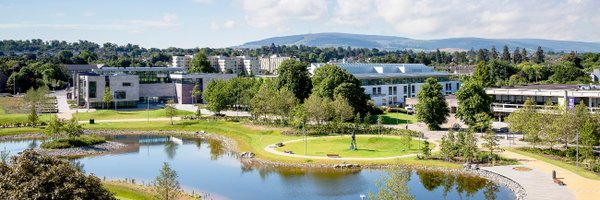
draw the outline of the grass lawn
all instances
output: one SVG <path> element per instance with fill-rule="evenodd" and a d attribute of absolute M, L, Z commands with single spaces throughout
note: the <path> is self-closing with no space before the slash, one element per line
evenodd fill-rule
<path fill-rule="evenodd" d="M 519 150 L 512 148 L 506 148 L 506 150 L 510 151 L 527 156 L 537 159 L 541 161 L 546 162 L 559 167 L 566 169 L 583 177 L 595 180 L 600 180 L 600 176 L 597 174 L 593 172 L 586 170 L 582 168 L 578 168 L 575 166 L 565 162 L 558 160 L 552 159 L 542 155 L 524 151 Z"/>
<path fill-rule="evenodd" d="M 340 164 L 339 160 L 316 160 L 276 155 L 268 152 L 264 151 L 264 147 L 276 143 L 303 138 L 299 136 L 287 136 L 280 133 L 284 129 L 274 128 L 256 127 L 239 123 L 220 121 L 209 121 L 203 120 L 201 121 L 178 121 L 173 125 L 169 125 L 169 121 L 148 123 L 146 122 L 124 122 L 85 124 L 83 128 L 102 130 L 163 130 L 196 131 L 204 130 L 208 132 L 225 136 L 236 141 L 239 153 L 247 151 L 255 153 L 257 158 L 282 162 L 287 163 L 308 163 L 331 164 Z M 447 162 L 432 160 L 417 160 L 416 157 L 408 157 L 399 159 L 387 160 L 365 161 L 353 161 L 353 163 L 364 165 L 385 164 L 398 164 L 409 165 L 432 166 L 451 168 L 460 168 L 461 165 Z M 359 149 L 362 144 L 359 142 Z"/>
<path fill-rule="evenodd" d="M 141 185 L 133 184 L 121 181 L 103 181 L 102 183 L 104 187 L 111 192 L 114 193 L 116 198 L 122 200 L 152 200 L 156 199 L 153 192 L 151 187 Z M 188 200 L 197 199 L 186 193 L 182 193 L 178 197 L 178 199 Z"/>
<path fill-rule="evenodd" d="M 416 116 L 402 113 L 383 113 L 385 114 L 374 116 L 373 115 L 371 121 L 376 121 L 378 116 L 382 116 L 383 122 L 383 124 L 402 124 L 413 123 L 417 122 Z"/>
<path fill-rule="evenodd" d="M 81 112 L 73 114 L 73 116 L 78 118 L 78 120 L 85 121 L 92 119 L 98 120 L 121 119 L 144 119 L 148 117 L 151 118 L 166 118 L 165 112 L 162 108 L 148 111 L 147 113 L 146 110 L 125 111 L 125 110 L 121 111 L 107 110 L 98 110 L 94 112 Z M 193 115 L 194 113 L 188 111 L 178 110 L 178 116 Z"/>
<path fill-rule="evenodd" d="M 28 114 L 0 114 L 0 124 L 12 124 L 19 123 L 24 124 L 28 122 Z M 53 114 L 41 114 L 39 117 L 39 121 L 48 121 Z"/>
<path fill-rule="evenodd" d="M 323 137 L 307 140 L 307 155 L 312 156 L 326 156 L 326 154 L 339 154 L 342 158 L 347 157 L 366 158 L 383 157 L 387 157 L 403 155 L 420 152 L 419 145 L 423 141 L 411 140 L 410 145 L 410 149 L 400 137 L 382 137 L 374 135 L 362 136 L 358 136 L 356 137 L 358 149 L 353 151 L 349 149 L 351 140 L 351 136 L 345 135 L 347 136 L 339 136 Z M 294 152 L 295 154 L 304 155 L 304 142 L 302 141 L 289 143 L 282 147 L 277 148 L 279 151 L 290 150 Z"/>
<path fill-rule="evenodd" d="M 38 128 L 28 127 L 19 127 L 17 128 L 0 128 L 0 136 L 16 135 L 20 134 L 31 133 L 43 133 L 44 129 L 37 127 Z"/>
<path fill-rule="evenodd" d="M 22 114 L 26 112 L 28 110 L 23 108 L 23 98 L 15 97 L 0 97 L 0 114 L 4 115 L 5 114 L 16 114 L 20 113 Z"/>

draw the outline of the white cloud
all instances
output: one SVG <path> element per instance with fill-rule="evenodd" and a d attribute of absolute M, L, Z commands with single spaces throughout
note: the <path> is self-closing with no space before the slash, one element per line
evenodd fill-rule
<path fill-rule="evenodd" d="M 297 20 L 312 21 L 317 20 L 327 13 L 327 1 L 319 0 L 279 0 L 281 1 L 273 0 L 242 0 L 242 7 L 245 12 L 247 22 L 250 26 L 263 28 L 267 27 L 271 28 L 275 28 L 279 30 L 284 30 L 292 26 L 293 21 Z"/>
<path fill-rule="evenodd" d="M 374 5 L 372 0 L 357 0 L 353 1 L 345 0 L 336 0 L 337 7 L 333 10 L 333 17 L 331 18 L 331 22 L 338 25 L 348 25 L 358 27 L 364 26 L 370 23 L 373 19 L 374 13 Z"/>
<path fill-rule="evenodd" d="M 221 23 L 221 24 L 215 21 L 211 22 L 209 28 L 211 30 L 231 29 L 237 26 L 236 22 L 233 20 L 227 20 Z"/>
<path fill-rule="evenodd" d="M 166 13 L 161 20 L 130 20 L 127 22 L 133 25 L 138 25 L 143 27 L 158 28 L 165 28 L 182 25 L 177 20 L 178 18 L 176 14 L 168 13 Z"/>

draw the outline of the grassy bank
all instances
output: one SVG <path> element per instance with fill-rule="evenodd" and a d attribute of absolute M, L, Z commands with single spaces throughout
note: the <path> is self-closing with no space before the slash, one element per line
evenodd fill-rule
<path fill-rule="evenodd" d="M 237 141 L 238 151 L 242 152 L 247 151 L 254 152 L 257 158 L 287 163 L 301 164 L 304 163 L 337 164 L 342 161 L 327 159 L 319 159 L 315 160 L 282 156 L 276 155 L 265 151 L 263 148 L 271 144 L 302 138 L 299 136 L 289 136 L 280 134 L 283 129 L 275 128 L 256 127 L 239 123 L 220 121 L 177 121 L 175 125 L 169 125 L 168 121 L 163 122 L 155 122 L 151 123 L 143 122 L 123 122 L 107 123 L 87 124 L 83 126 L 88 129 L 107 130 L 161 130 L 190 131 L 194 132 L 204 130 L 210 133 L 219 134 Z M 409 157 L 400 159 L 369 161 L 352 161 L 355 163 L 365 165 L 392 164 L 396 164 L 428 166 L 434 166 L 452 168 L 460 168 L 460 164 L 449 163 L 441 161 L 431 160 L 418 160 L 414 157 Z"/>
<path fill-rule="evenodd" d="M 110 191 L 114 193 L 116 198 L 122 200 L 152 200 L 156 199 L 153 192 L 151 187 L 144 186 L 121 181 L 103 181 L 103 186 Z M 189 200 L 193 199 L 197 199 L 188 194 L 182 192 L 178 199 Z"/>
<path fill-rule="evenodd" d="M 28 114 L 0 114 L 0 124 L 24 124 L 28 123 Z M 53 114 L 41 114 L 39 117 L 39 121 L 48 121 Z"/>
<path fill-rule="evenodd" d="M 42 143 L 40 147 L 47 149 L 61 149 L 78 147 L 89 146 L 104 143 L 106 142 L 106 139 L 102 137 L 90 135 L 81 135 L 83 136 L 64 138 L 58 139 Z"/>
<path fill-rule="evenodd" d="M 403 113 L 384 113 L 384 114 L 371 117 L 371 121 L 376 121 L 378 116 L 382 116 L 383 124 L 392 124 L 394 125 L 399 124 L 416 123 L 417 121 L 416 116 Z"/>
<path fill-rule="evenodd" d="M 324 157 L 328 154 L 338 154 L 342 157 L 370 158 L 377 157 L 389 157 L 403 155 L 420 152 L 419 145 L 423 141 L 411 140 L 409 145 L 399 137 L 381 137 L 376 135 L 360 136 L 356 138 L 357 142 L 358 150 L 350 150 L 349 148 L 351 140 L 351 136 L 340 136 L 324 137 L 307 140 L 307 155 L 312 156 L 320 156 Z M 292 151 L 297 154 L 304 155 L 305 146 L 303 141 L 298 141 L 296 142 L 288 143 L 284 146 L 276 149 L 279 151 Z"/>
<path fill-rule="evenodd" d="M 583 169 L 565 162 L 549 158 L 543 155 L 533 153 L 520 150 L 512 148 L 506 148 L 506 150 L 513 152 L 530 157 L 534 158 L 539 160 L 568 170 L 583 177 L 595 180 L 600 180 L 600 176 L 597 174 L 593 172 Z"/>
<path fill-rule="evenodd" d="M 126 110 L 121 111 L 117 110 L 118 111 L 112 110 L 98 110 L 94 112 L 81 112 L 72 115 L 80 120 L 86 121 L 90 119 L 101 120 L 107 120 L 130 119 L 135 119 L 156 118 L 165 118 L 167 117 L 163 109 L 154 109 L 147 112 L 146 110 L 124 111 Z M 178 116 L 194 115 L 194 113 L 188 111 L 178 110 Z"/>
<path fill-rule="evenodd" d="M 40 127 L 35 128 L 31 127 L 20 127 L 16 128 L 0 128 L 0 136 L 4 136 L 15 135 L 30 133 L 43 133 L 44 131 L 44 129 Z"/>

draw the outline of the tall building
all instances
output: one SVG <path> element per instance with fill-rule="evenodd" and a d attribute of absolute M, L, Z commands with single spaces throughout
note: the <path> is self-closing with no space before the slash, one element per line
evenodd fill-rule
<path fill-rule="evenodd" d="M 208 59 L 212 66 L 218 71 L 222 73 L 227 73 L 240 74 L 243 70 L 247 74 L 251 74 L 256 75 L 260 73 L 260 64 L 257 58 L 253 57 L 245 56 L 230 57 L 224 56 L 210 56 Z"/>
<path fill-rule="evenodd" d="M 193 58 L 193 55 L 184 55 L 182 56 L 172 56 L 172 67 L 186 68 L 186 69 L 190 67 L 190 63 Z"/>
<path fill-rule="evenodd" d="M 264 57 L 259 59 L 260 63 L 260 69 L 261 71 L 267 73 L 274 74 L 276 73 L 278 68 L 281 64 L 283 61 L 291 59 L 290 57 L 284 57 L 277 55 L 273 55 L 269 57 Z"/>
<path fill-rule="evenodd" d="M 378 106 L 405 106 L 406 98 L 415 97 L 421 87 L 424 83 L 426 79 L 432 77 L 437 79 L 439 84 L 443 85 L 443 93 L 447 95 L 455 93 L 459 89 L 460 85 L 459 81 L 451 79 L 451 73 L 434 71 L 434 68 L 421 64 L 388 64 L 366 63 L 353 63 L 351 64 L 334 64 L 352 74 L 361 81 L 361 86 L 373 102 Z M 314 74 L 314 70 L 324 65 L 324 63 L 312 63 L 309 71 Z"/>
<path fill-rule="evenodd" d="M 242 68 L 241 70 L 244 70 L 246 74 L 252 75 L 256 75 L 260 74 L 260 64 L 259 60 L 255 57 L 245 56 L 237 56 L 236 59 L 237 57 L 238 66 Z"/>

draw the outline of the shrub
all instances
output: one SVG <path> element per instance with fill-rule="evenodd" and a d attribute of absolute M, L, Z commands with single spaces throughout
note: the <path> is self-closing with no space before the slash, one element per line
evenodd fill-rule
<path fill-rule="evenodd" d="M 76 147 L 89 146 L 106 142 L 106 139 L 98 136 L 83 135 L 78 137 L 63 138 L 47 142 L 42 143 L 40 147 L 47 149 L 57 149 L 72 148 Z"/>
<path fill-rule="evenodd" d="M 404 108 L 388 107 L 386 111 L 389 113 L 401 113 L 408 114 L 408 111 L 405 109 Z"/>

